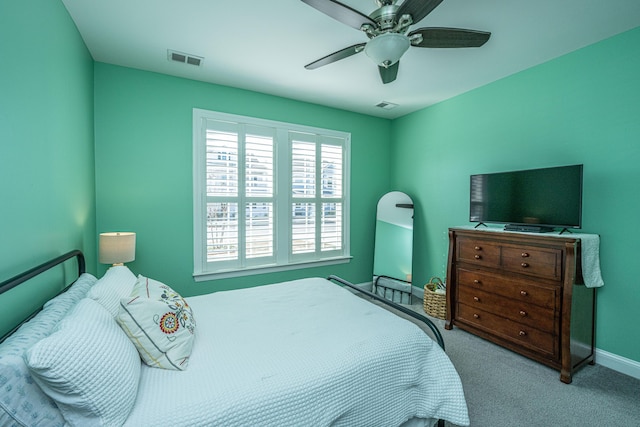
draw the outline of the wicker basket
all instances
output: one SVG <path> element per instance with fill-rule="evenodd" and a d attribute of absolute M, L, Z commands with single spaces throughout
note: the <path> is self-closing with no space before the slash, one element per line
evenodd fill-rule
<path fill-rule="evenodd" d="M 441 319 L 445 319 L 446 315 L 446 295 L 434 292 L 436 289 L 445 287 L 441 279 L 437 277 L 432 277 L 429 282 L 424 287 L 423 307 L 425 312 L 429 315 Z"/>

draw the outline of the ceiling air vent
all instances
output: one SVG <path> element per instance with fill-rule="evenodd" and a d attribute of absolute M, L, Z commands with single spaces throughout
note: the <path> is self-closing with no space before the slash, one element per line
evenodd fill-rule
<path fill-rule="evenodd" d="M 204 58 L 189 54 L 171 50 L 167 50 L 168 56 L 168 60 L 192 65 L 196 66 L 200 66 Z"/>
<path fill-rule="evenodd" d="M 388 110 L 390 110 L 398 106 L 398 104 L 391 103 L 389 102 L 383 101 L 377 104 L 376 103 L 376 107 Z"/>

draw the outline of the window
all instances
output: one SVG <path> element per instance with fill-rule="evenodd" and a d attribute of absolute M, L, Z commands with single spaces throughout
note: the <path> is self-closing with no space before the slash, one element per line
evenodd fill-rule
<path fill-rule="evenodd" d="M 232 276 L 349 261 L 348 185 L 349 145 L 350 137 L 347 133 L 194 109 L 193 115 L 194 191 L 194 276 L 199 280 Z"/>

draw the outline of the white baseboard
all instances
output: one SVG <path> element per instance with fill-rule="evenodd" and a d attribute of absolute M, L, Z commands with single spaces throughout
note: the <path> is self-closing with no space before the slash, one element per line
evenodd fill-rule
<path fill-rule="evenodd" d="M 595 354 L 595 359 L 596 363 L 603 366 L 638 379 L 640 379 L 640 363 L 600 349 L 596 349 Z"/>
<path fill-rule="evenodd" d="M 635 378 L 640 379 L 640 362 L 625 358 L 621 356 L 596 348 L 595 351 L 595 362 L 600 365 Z M 424 296 L 424 288 L 412 286 L 412 294 L 421 300 Z M 358 285 L 370 290 L 372 286 L 372 282 L 369 282 Z"/>

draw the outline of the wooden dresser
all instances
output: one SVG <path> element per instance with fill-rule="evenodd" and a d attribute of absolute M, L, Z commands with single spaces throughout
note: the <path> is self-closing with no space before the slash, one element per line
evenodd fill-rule
<path fill-rule="evenodd" d="M 595 289 L 582 286 L 581 273 L 580 240 L 569 235 L 564 237 L 507 232 L 454 228 L 449 230 L 449 248 L 447 274 L 447 311 L 445 329 L 451 329 L 456 326 L 560 371 L 560 380 L 570 384 L 574 370 L 587 363 L 594 363 L 594 319 Z"/>

